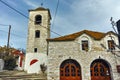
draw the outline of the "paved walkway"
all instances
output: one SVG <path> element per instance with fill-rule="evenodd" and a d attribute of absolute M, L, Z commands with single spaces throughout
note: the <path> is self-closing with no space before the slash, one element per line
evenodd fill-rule
<path fill-rule="evenodd" d="M 42 75 L 38 74 L 27 74 L 26 72 L 22 71 L 2 71 L 4 72 L 0 72 L 0 80 L 47 80 L 45 75 L 41 74 Z"/>

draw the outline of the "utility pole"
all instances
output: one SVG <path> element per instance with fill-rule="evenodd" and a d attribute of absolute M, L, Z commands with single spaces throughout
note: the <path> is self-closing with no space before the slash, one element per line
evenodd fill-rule
<path fill-rule="evenodd" d="M 11 25 L 9 25 L 9 29 L 8 36 L 7 46 L 8 54 L 9 52 L 9 45 L 10 37 Z"/>

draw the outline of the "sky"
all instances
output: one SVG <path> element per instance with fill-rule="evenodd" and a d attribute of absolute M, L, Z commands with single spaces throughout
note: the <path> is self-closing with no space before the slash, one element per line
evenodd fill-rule
<path fill-rule="evenodd" d="M 43 7 L 51 9 L 50 10 L 52 18 L 51 23 L 51 30 L 63 36 L 66 35 L 81 31 L 82 30 L 90 30 L 94 31 L 103 32 L 114 31 L 111 24 L 110 19 L 112 16 L 113 18 L 113 19 L 116 23 L 120 18 L 120 0 L 59 0 L 59 3 L 57 11 L 56 18 L 55 15 L 56 9 L 58 0 L 1 0 L 8 4 L 12 7 L 24 14 L 24 15 L 29 16 L 28 10 L 33 9 L 35 9 L 41 6 L 41 3 L 43 3 Z M 11 47 L 27 49 L 26 48 L 27 39 L 28 29 L 28 19 L 24 17 L 18 13 L 8 7 L 2 3 L 0 1 L 0 24 L 4 24 L 5 25 L 0 25 L 0 46 L 3 46 L 7 44 L 8 32 L 9 26 L 7 25 L 11 25 L 10 45 Z M 60 37 L 59 36 L 51 32 L 51 38 L 58 37 Z"/>

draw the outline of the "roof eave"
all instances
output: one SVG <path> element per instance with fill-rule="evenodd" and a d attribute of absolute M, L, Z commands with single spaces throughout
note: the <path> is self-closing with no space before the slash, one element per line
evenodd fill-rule
<path fill-rule="evenodd" d="M 49 42 L 57 42 L 68 41 L 74 41 L 75 39 L 63 40 L 59 40 L 49 39 L 45 39 Z"/>

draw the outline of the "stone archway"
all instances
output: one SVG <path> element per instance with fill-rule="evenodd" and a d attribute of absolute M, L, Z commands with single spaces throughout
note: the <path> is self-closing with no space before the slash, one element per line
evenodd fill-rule
<path fill-rule="evenodd" d="M 63 61 L 61 65 L 60 66 L 60 80 L 82 80 L 81 73 L 81 68 L 78 62 L 72 59 L 68 59 L 64 61 Z"/>
<path fill-rule="evenodd" d="M 110 66 L 108 64 L 105 60 L 99 59 L 94 60 L 91 64 L 90 68 L 91 74 L 91 80 L 111 80 Z"/>

